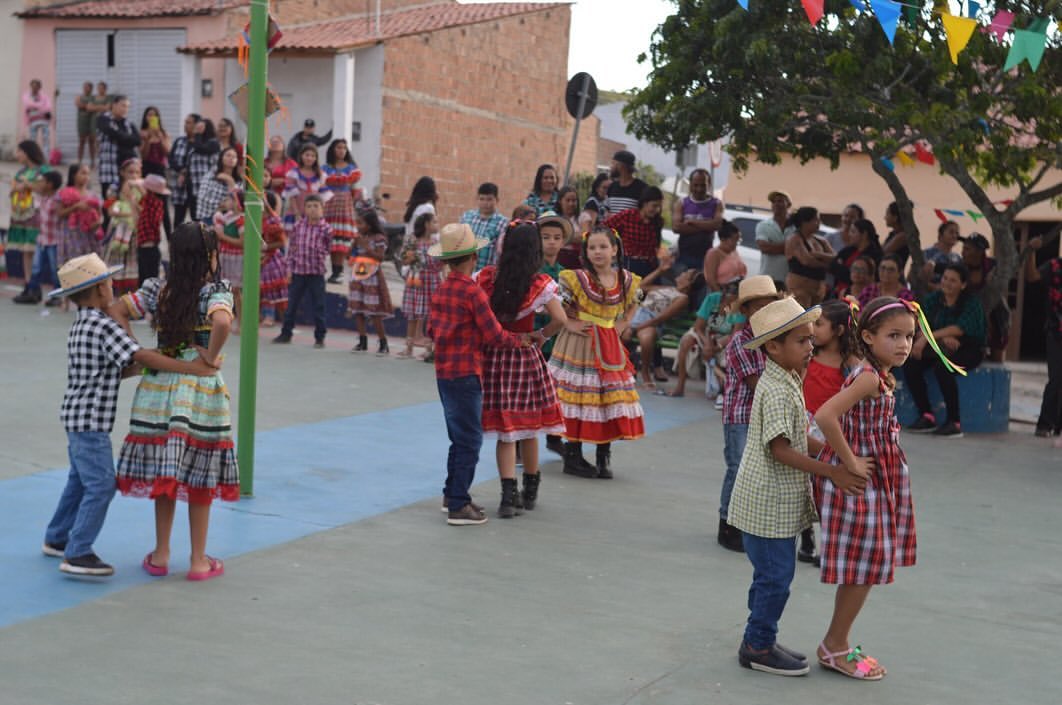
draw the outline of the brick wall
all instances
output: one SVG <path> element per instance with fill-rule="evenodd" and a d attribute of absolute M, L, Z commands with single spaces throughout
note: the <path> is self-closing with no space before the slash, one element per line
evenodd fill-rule
<path fill-rule="evenodd" d="M 353 16 L 361 14 L 374 15 L 376 8 L 376 0 L 277 0 L 273 4 L 273 13 L 282 27 L 286 24 L 298 24 L 314 21 Z M 392 10 L 426 5 L 455 2 L 457 0 L 380 0 L 381 12 L 385 13 Z"/>
<path fill-rule="evenodd" d="M 581 173 L 596 174 L 598 163 L 608 163 L 598 161 L 598 145 L 600 138 L 600 120 L 594 114 L 581 122 L 571 169 L 571 176 Z M 568 115 L 567 120 L 569 126 L 567 135 L 565 139 L 565 149 L 570 148 L 571 138 L 576 121 Z M 564 169 L 563 162 L 558 168 Z M 565 151 L 565 161 L 567 156 Z"/>
<path fill-rule="evenodd" d="M 419 176 L 433 176 L 440 191 L 439 212 L 443 223 L 456 220 L 463 211 L 475 205 L 477 185 L 486 180 L 499 184 L 502 211 L 508 213 L 529 193 L 538 164 L 550 161 L 562 169 L 567 153 L 570 120 L 564 108 L 570 16 L 569 6 L 561 5 L 530 14 L 388 41 L 385 47 L 381 183 L 397 202 L 391 210 L 399 210 Z"/>

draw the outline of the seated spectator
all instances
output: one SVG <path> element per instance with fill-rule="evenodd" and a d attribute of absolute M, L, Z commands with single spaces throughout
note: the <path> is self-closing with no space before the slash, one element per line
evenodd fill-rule
<path fill-rule="evenodd" d="M 853 243 L 842 248 L 831 264 L 830 271 L 834 278 L 834 290 L 840 297 L 851 283 L 850 271 L 852 266 L 858 258 L 866 256 L 871 258 L 875 265 L 882 259 L 883 254 L 876 229 L 871 221 L 863 218 L 853 223 L 850 230 L 854 239 Z"/>
<path fill-rule="evenodd" d="M 858 300 L 863 291 L 873 284 L 876 277 L 876 271 L 877 267 L 875 262 L 870 256 L 860 256 L 853 262 L 849 270 L 850 283 L 838 293 L 840 298 L 850 296 Z"/>
<path fill-rule="evenodd" d="M 934 339 L 941 350 L 955 364 L 970 369 L 979 365 L 984 358 L 987 322 L 980 300 L 966 289 L 969 275 L 965 265 L 958 263 L 945 265 L 938 291 L 930 292 L 923 298 L 922 305 Z M 904 377 L 917 408 L 921 415 L 909 428 L 912 432 L 929 433 L 939 437 L 954 438 L 962 437 L 958 386 L 954 375 L 929 347 L 927 338 L 919 332 L 913 345 L 910 356 L 904 366 Z M 924 375 L 931 371 L 935 375 L 945 403 L 947 416 L 939 426 L 932 412 Z"/>
<path fill-rule="evenodd" d="M 957 223 L 949 220 L 941 224 L 938 228 L 938 239 L 933 245 L 923 251 L 925 261 L 922 272 L 924 278 L 930 291 L 939 290 L 939 283 L 945 265 L 949 263 L 962 262 L 962 256 L 958 253 L 953 251 L 955 244 L 960 240 L 959 227 Z"/>
<path fill-rule="evenodd" d="M 962 259 L 969 272 L 967 291 L 978 294 L 994 277 L 997 261 L 986 254 L 990 244 L 986 237 L 976 232 L 968 236 L 959 238 L 962 243 Z M 994 302 L 988 302 L 986 314 L 988 318 L 988 343 L 991 360 L 999 362 L 1003 360 L 1003 353 L 1009 342 L 1009 333 L 1011 325 L 1010 309 L 1006 297 L 1006 286 L 1004 290 Z"/>
<path fill-rule="evenodd" d="M 718 231 L 719 244 L 705 254 L 703 262 L 703 271 L 706 284 L 709 291 L 720 291 L 724 282 L 747 277 L 747 267 L 737 251 L 737 247 L 740 242 L 740 230 L 731 222 L 724 220 Z"/>
<path fill-rule="evenodd" d="M 665 268 L 663 263 L 643 279 L 641 287 L 645 293 L 642 303 L 632 318 L 629 328 L 624 331 L 623 339 L 629 342 L 636 335 L 640 352 L 640 366 L 644 385 L 651 390 L 656 390 L 654 375 L 664 381 L 668 378 L 661 367 L 662 357 L 655 356 L 656 340 L 664 323 L 686 312 L 689 307 L 689 292 L 698 284 L 703 284 L 701 273 L 694 270 L 686 270 L 676 277 L 673 285 L 660 285 L 656 282 L 670 271 L 670 260 Z"/>
<path fill-rule="evenodd" d="M 914 298 L 913 292 L 900 280 L 900 258 L 896 255 L 886 255 L 882 259 L 877 269 L 878 282 L 865 287 L 857 296 L 860 306 L 864 306 L 875 298 L 882 296 L 889 296 L 912 302 Z"/>
<path fill-rule="evenodd" d="M 669 393 L 661 390 L 657 393 L 671 397 L 684 397 L 686 380 L 693 362 L 705 364 L 707 381 L 706 394 L 715 397 L 720 406 L 722 399 L 722 390 L 725 380 L 725 349 L 735 328 L 746 320 L 739 312 L 729 312 L 737 296 L 740 278 L 724 284 L 721 290 L 709 293 L 699 308 L 694 324 L 682 337 L 676 354 L 677 384 Z"/>

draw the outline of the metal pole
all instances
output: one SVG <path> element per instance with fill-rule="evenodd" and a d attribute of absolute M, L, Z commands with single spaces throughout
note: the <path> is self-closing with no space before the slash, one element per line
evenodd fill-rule
<path fill-rule="evenodd" d="M 237 452 L 242 495 L 251 496 L 253 492 L 259 330 L 260 284 L 260 258 L 262 237 L 263 209 L 261 190 L 263 182 L 266 78 L 267 70 L 267 49 L 268 7 L 267 0 L 251 0 L 251 25 L 249 55 L 249 86 L 247 155 L 250 168 L 249 183 L 254 185 L 245 191 L 245 215 L 243 293 L 241 318 L 238 444 Z"/>
<path fill-rule="evenodd" d="M 570 147 L 564 174 L 564 184 L 569 186 L 570 180 L 570 171 L 573 159 L 583 113 L 588 95 L 591 77 L 589 73 L 585 74 L 579 97 L 578 109 L 576 112 L 577 116 Z"/>

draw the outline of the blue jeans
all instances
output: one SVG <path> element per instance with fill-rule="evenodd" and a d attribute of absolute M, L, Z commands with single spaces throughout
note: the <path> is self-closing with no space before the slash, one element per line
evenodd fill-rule
<path fill-rule="evenodd" d="M 28 127 L 29 139 L 37 142 L 41 147 L 47 162 L 49 156 L 50 130 L 50 123 L 48 120 L 31 122 Z"/>
<path fill-rule="evenodd" d="M 721 518 L 725 521 L 728 515 L 728 507 L 736 477 L 747 440 L 748 430 L 748 424 L 724 424 L 724 456 L 726 469 L 721 492 L 719 513 Z"/>
<path fill-rule="evenodd" d="M 282 335 L 290 336 L 293 331 L 298 308 L 304 296 L 309 293 L 311 301 L 315 325 L 314 335 L 315 341 L 322 342 L 326 335 L 325 310 L 326 291 L 324 275 L 310 274 L 292 274 L 289 290 L 289 300 L 282 328 Z"/>
<path fill-rule="evenodd" d="M 28 285 L 29 290 L 40 291 L 42 283 L 47 283 L 58 287 L 57 245 L 38 245 L 35 250 L 32 265 L 32 275 Z"/>
<path fill-rule="evenodd" d="M 473 481 L 482 443 L 483 435 L 481 419 L 482 413 L 482 388 L 479 376 L 471 375 L 452 379 L 437 379 L 437 385 L 443 408 L 450 444 L 447 461 L 447 476 L 443 491 L 449 511 L 458 511 L 472 500 L 468 491 Z"/>
<path fill-rule="evenodd" d="M 68 453 L 71 466 L 67 482 L 54 515 L 46 529 L 45 542 L 54 545 L 66 544 L 65 557 L 70 558 L 83 556 L 93 552 L 93 545 L 103 525 L 109 505 L 115 493 L 116 484 L 110 434 L 103 432 L 68 432 Z"/>
<path fill-rule="evenodd" d="M 775 644 L 779 622 L 790 594 L 790 586 L 795 573 L 796 559 L 795 537 L 777 539 L 765 538 L 743 532 L 743 547 L 753 567 L 753 580 L 749 590 L 748 605 L 750 612 L 744 636 L 745 643 L 753 650 L 767 649 Z"/>

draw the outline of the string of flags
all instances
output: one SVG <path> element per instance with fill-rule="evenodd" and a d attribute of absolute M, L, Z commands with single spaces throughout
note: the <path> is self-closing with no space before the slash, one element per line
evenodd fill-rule
<path fill-rule="evenodd" d="M 993 35 L 1001 43 L 1008 31 L 1013 31 L 1013 38 L 1004 67 L 1007 72 L 1026 60 L 1034 73 L 1038 69 L 1046 47 L 1049 17 L 1033 18 L 1025 28 L 1014 27 L 1015 14 L 1006 10 L 997 10 L 989 21 L 989 25 L 980 27 L 982 32 Z M 934 12 L 940 15 L 945 30 L 950 57 L 956 65 L 959 55 L 965 48 L 979 26 L 978 18 L 982 5 L 974 0 L 965 0 L 966 12 L 965 16 L 952 15 L 945 1 L 936 0 Z M 872 10 L 890 44 L 894 43 L 895 34 L 902 16 L 906 13 L 907 21 L 913 25 L 913 18 L 922 8 L 921 4 L 914 4 L 889 0 L 848 0 L 859 14 Z M 824 0 L 800 0 L 809 21 L 814 26 L 824 17 Z M 740 6 L 748 12 L 750 0 L 736 0 Z"/>

